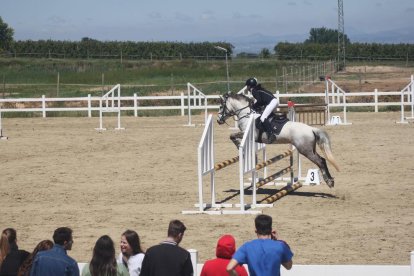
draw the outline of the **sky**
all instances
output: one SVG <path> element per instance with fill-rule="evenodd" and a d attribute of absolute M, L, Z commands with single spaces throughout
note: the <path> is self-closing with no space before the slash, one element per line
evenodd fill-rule
<path fill-rule="evenodd" d="M 326 27 L 337 30 L 338 22 L 337 0 L 258 0 L 254 1 L 238 0 L 150 0 L 0 0 L 0 16 L 14 31 L 14 40 L 36 40 L 45 39 L 78 41 L 85 37 L 106 41 L 179 41 L 188 42 L 211 41 L 230 41 L 234 38 L 258 34 L 269 36 L 286 37 L 286 41 L 292 36 L 308 37 L 310 28 Z M 349 33 L 371 34 L 402 29 L 414 34 L 414 0 L 343 0 L 345 33 L 352 39 Z M 414 43 L 413 37 L 410 43 Z"/>

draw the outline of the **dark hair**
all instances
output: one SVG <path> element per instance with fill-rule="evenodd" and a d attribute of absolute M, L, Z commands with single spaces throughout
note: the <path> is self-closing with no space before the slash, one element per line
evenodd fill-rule
<path fill-rule="evenodd" d="M 33 262 L 34 259 L 36 255 L 39 251 L 43 251 L 48 250 L 52 248 L 54 244 L 51 240 L 43 240 L 35 247 L 33 251 L 26 259 L 22 264 L 19 269 L 17 275 L 18 276 L 20 276 L 29 275 Z"/>
<path fill-rule="evenodd" d="M 16 230 L 12 228 L 7 228 L 3 230 L 0 239 L 0 267 L 3 261 L 10 252 L 10 245 L 16 242 L 16 236 L 17 238 Z"/>
<path fill-rule="evenodd" d="M 55 243 L 63 246 L 65 241 L 68 242 L 72 240 L 72 229 L 71 229 L 67 227 L 59 227 L 61 228 L 57 228 L 54 232 L 53 239 Z"/>
<path fill-rule="evenodd" d="M 263 215 L 258 215 L 255 219 L 255 227 L 258 235 L 270 235 L 272 231 L 272 217 L 262 214 Z"/>
<path fill-rule="evenodd" d="M 95 246 L 93 250 L 93 254 L 92 259 L 89 265 L 90 272 L 92 276 L 98 276 L 102 275 L 111 276 L 117 276 L 117 265 L 115 257 L 115 252 L 114 243 L 112 239 L 108 235 L 104 235 L 99 238 L 96 242 Z"/>
<path fill-rule="evenodd" d="M 141 247 L 139 235 L 135 231 L 131 230 L 126 230 L 122 235 L 123 237 L 124 235 L 128 243 L 132 250 L 132 254 L 135 255 L 139 253 L 144 253 L 143 249 Z"/>
<path fill-rule="evenodd" d="M 11 244 L 15 242 L 16 242 L 17 237 L 17 233 L 15 229 L 13 228 L 7 228 L 3 230 L 3 235 L 4 233 L 7 238 L 9 244 Z"/>
<path fill-rule="evenodd" d="M 184 234 L 184 233 L 186 229 L 185 225 L 180 221 L 178 220 L 174 220 L 170 221 L 168 229 L 168 237 L 178 238 L 179 234 Z"/>

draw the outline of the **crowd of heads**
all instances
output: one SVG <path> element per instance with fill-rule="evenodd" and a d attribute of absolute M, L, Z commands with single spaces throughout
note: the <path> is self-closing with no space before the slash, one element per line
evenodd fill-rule
<path fill-rule="evenodd" d="M 173 274 L 188 276 L 193 276 L 193 266 L 189 252 L 178 246 L 183 238 L 187 227 L 179 220 L 171 220 L 168 226 L 167 239 L 159 244 L 151 247 L 146 251 L 142 248 L 140 238 L 137 232 L 128 229 L 121 234 L 119 246 L 120 254 L 116 256 L 116 245 L 110 236 L 104 235 L 97 239 L 94 246 L 90 262 L 84 265 L 80 274 L 78 264 L 74 259 L 67 255 L 67 251 L 72 249 L 73 243 L 73 232 L 71 228 L 65 227 L 57 228 L 53 234 L 53 240 L 43 240 L 38 243 L 31 253 L 17 248 L 17 231 L 12 228 L 7 228 L 2 231 L 0 242 L 0 275 L 36 276 L 53 275 L 105 275 L 109 276 L 124 275 L 140 275 L 149 276 Z M 226 234 L 219 238 L 216 248 L 216 259 L 207 261 L 203 267 L 200 275 L 204 276 L 217 275 L 216 271 L 221 270 L 221 275 L 247 275 L 247 271 L 243 268 L 242 263 L 248 263 L 250 271 L 260 271 L 262 258 L 270 259 L 274 258 L 277 265 L 274 266 L 276 275 L 281 264 L 288 270 L 292 267 L 291 259 L 293 254 L 286 242 L 282 241 L 273 242 L 269 239 L 276 240 L 276 233 L 272 228 L 272 217 L 265 215 L 257 215 L 254 221 L 257 238 L 256 243 L 260 247 L 256 247 L 255 242 L 242 244 L 240 250 L 236 250 L 236 242 L 232 235 Z M 257 263 L 249 260 L 259 259 Z M 277 254 L 281 256 L 271 257 Z"/>

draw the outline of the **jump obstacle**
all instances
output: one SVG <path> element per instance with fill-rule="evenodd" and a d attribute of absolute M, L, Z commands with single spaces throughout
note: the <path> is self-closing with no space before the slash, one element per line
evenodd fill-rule
<path fill-rule="evenodd" d="M 406 87 L 401 90 L 401 118 L 399 122 L 396 123 L 400 123 L 405 124 L 409 122 L 409 120 L 414 120 L 414 77 L 412 74 L 411 77 L 411 81 Z M 405 116 L 404 104 L 409 104 L 411 108 L 411 112 L 410 116 L 406 117 Z"/>
<path fill-rule="evenodd" d="M 200 90 L 190 83 L 187 83 L 187 99 L 188 109 L 187 113 L 188 117 L 188 122 L 185 126 L 189 126 L 193 127 L 196 125 L 192 123 L 191 116 L 191 110 L 194 109 L 204 109 L 205 121 L 206 123 L 207 119 L 207 96 Z M 193 97 L 190 97 L 192 93 Z M 204 104 L 203 102 L 202 100 L 204 100 Z M 190 100 L 193 99 L 192 101 Z"/>
<path fill-rule="evenodd" d="M 123 130 L 125 129 L 121 127 L 121 109 L 120 84 L 118 84 L 115 86 L 103 96 L 102 97 L 99 101 L 99 128 L 95 129 L 99 131 L 104 131 L 107 129 L 103 127 L 103 113 L 117 113 L 117 128 L 114 129 L 117 130 Z"/>
<path fill-rule="evenodd" d="M 294 185 L 293 155 L 294 149 L 289 150 L 281 154 L 264 161 L 262 163 L 256 164 L 257 153 L 262 150 L 265 159 L 265 145 L 254 142 L 254 118 L 250 117 L 248 129 L 245 132 L 239 150 L 239 155 L 214 165 L 214 143 L 213 132 L 212 115 L 210 114 L 207 120 L 205 128 L 198 147 L 198 185 L 199 197 L 198 204 L 194 204 L 199 210 L 182 211 L 182 214 L 256 214 L 263 212 L 257 207 L 272 207 L 274 202 L 290 192 L 300 188 L 303 184 Z M 215 193 L 215 173 L 239 161 L 239 192 L 240 204 L 235 204 L 216 203 Z M 265 198 L 259 201 L 264 203 L 258 203 L 256 195 L 256 190 L 269 182 L 274 180 L 287 173 L 290 173 L 290 184 L 279 191 L 274 195 Z M 288 156 L 291 165 L 263 179 L 258 180 L 258 171 Z M 211 203 L 204 203 L 203 182 L 203 177 L 210 174 L 210 197 Z M 245 204 L 245 191 L 252 188 L 252 204 Z M 251 184 L 246 189 L 244 180 L 246 175 L 251 175 Z M 228 210 L 224 208 L 231 208 L 238 207 L 239 209 Z"/>
<path fill-rule="evenodd" d="M 326 124 L 329 125 L 352 125 L 347 120 L 347 111 L 346 92 L 341 88 L 333 81 L 329 78 L 325 78 L 325 101 L 327 105 L 327 116 L 328 120 Z M 339 116 L 330 116 L 330 107 L 343 106 L 343 116 L 344 120 L 342 121 Z M 329 96 L 329 91 L 331 91 L 331 96 Z"/>

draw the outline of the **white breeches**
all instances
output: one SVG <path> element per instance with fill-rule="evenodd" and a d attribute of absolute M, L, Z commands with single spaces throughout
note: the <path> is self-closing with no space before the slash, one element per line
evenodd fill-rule
<path fill-rule="evenodd" d="M 278 100 L 275 98 L 267 105 L 260 118 L 261 122 L 265 122 L 264 121 L 273 111 L 278 105 Z"/>

